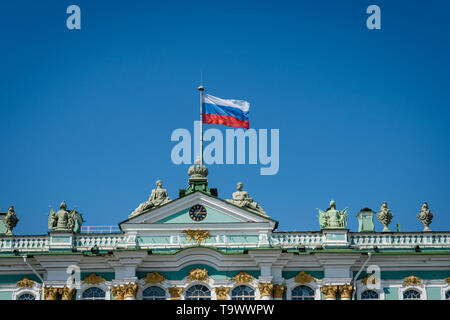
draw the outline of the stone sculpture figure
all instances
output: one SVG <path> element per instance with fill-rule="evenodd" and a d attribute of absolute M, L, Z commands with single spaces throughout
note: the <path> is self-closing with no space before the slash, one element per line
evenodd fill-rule
<path fill-rule="evenodd" d="M 15 210 L 13 206 L 10 206 L 4 220 L 5 225 L 7 229 L 6 235 L 13 235 L 12 230 L 17 224 L 19 220 L 15 214 Z"/>
<path fill-rule="evenodd" d="M 346 228 L 347 222 L 347 212 L 348 208 L 343 209 L 345 210 L 340 211 L 336 209 L 336 204 L 334 200 L 330 200 L 330 206 L 325 212 L 319 209 L 317 209 L 319 212 L 319 222 L 321 229 L 335 229 Z"/>
<path fill-rule="evenodd" d="M 389 208 L 386 202 L 383 202 L 381 206 L 380 211 L 376 216 L 379 221 L 383 226 L 383 228 L 382 232 L 390 232 L 390 230 L 388 228 L 388 226 L 391 221 L 393 217 L 392 213 L 391 213 Z"/>
<path fill-rule="evenodd" d="M 267 216 L 267 214 L 258 203 L 254 201 L 254 198 L 250 198 L 248 193 L 247 191 L 243 191 L 243 183 L 238 181 L 237 186 L 237 191 L 232 194 L 233 199 L 231 200 L 225 200 L 240 207 L 244 207 L 256 211 L 256 212 Z"/>
<path fill-rule="evenodd" d="M 156 183 L 156 189 L 152 190 L 151 194 L 146 202 L 140 204 L 129 216 L 129 218 L 135 216 L 155 207 L 158 207 L 163 205 L 171 201 L 171 200 L 168 195 L 168 193 L 166 189 L 162 188 L 162 184 L 161 180 L 157 180 Z"/>
<path fill-rule="evenodd" d="M 50 212 L 48 224 L 48 228 L 54 231 L 62 231 L 80 233 L 81 231 L 81 226 L 84 221 L 80 213 L 77 212 L 75 208 L 70 211 L 67 210 L 67 206 L 64 200 L 60 205 L 60 209 L 57 213 L 51 207 Z"/>
<path fill-rule="evenodd" d="M 428 227 L 431 223 L 434 215 L 431 213 L 429 208 L 427 202 L 424 202 L 422 205 L 421 210 L 417 216 L 420 221 L 424 226 L 423 232 L 427 232 L 432 230 Z"/>

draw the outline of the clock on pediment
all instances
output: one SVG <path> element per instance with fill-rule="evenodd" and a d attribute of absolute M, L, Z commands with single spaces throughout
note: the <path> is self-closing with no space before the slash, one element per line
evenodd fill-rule
<path fill-rule="evenodd" d="M 190 208 L 189 213 L 190 218 L 195 221 L 201 221 L 206 218 L 207 212 L 205 207 L 201 205 L 197 204 Z"/>

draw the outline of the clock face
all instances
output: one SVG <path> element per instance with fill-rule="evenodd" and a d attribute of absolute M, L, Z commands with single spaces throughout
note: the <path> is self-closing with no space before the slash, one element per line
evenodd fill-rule
<path fill-rule="evenodd" d="M 190 208 L 189 213 L 190 218 L 195 221 L 201 221 L 206 218 L 207 213 L 206 208 L 201 205 L 195 205 Z"/>

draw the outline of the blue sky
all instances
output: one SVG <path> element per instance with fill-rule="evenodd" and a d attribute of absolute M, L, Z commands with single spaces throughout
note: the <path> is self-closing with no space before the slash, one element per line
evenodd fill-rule
<path fill-rule="evenodd" d="M 20 220 L 15 234 L 46 234 L 49 205 L 56 208 L 63 199 L 82 212 L 87 225 L 117 225 L 148 197 L 157 179 L 161 179 L 171 198 L 177 198 L 179 189 L 187 187 L 187 165 L 174 166 L 169 155 L 175 143 L 170 141 L 171 132 L 179 127 L 193 130 L 193 121 L 198 119 L 198 87 L 201 71 L 206 92 L 222 98 L 244 99 L 250 102 L 250 127 L 280 130 L 280 170 L 276 176 L 260 176 L 260 165 L 211 165 L 209 179 L 210 187 L 218 187 L 220 198 L 230 198 L 238 181 L 244 181 L 244 187 L 279 224 L 279 230 L 319 230 L 316 208 L 326 209 L 332 197 L 340 210 L 349 206 L 349 229 L 357 231 L 356 215 L 361 208 L 369 207 L 378 212 L 382 202 L 387 201 L 394 215 L 391 230 L 400 222 L 403 231 L 419 231 L 423 228 L 416 216 L 424 200 L 435 215 L 431 230 L 450 230 L 449 206 L 450 156 L 448 123 L 450 119 L 449 4 L 445 2 L 380 1 L 87 1 L 2 1 L 0 8 L 0 34 L 2 45 L 0 52 L 0 212 L 13 205 Z M 75 3 L 81 7 L 81 30 L 67 30 L 66 25 L 66 7 Z M 367 30 L 365 9 L 373 3 L 381 7 L 381 30 Z M 376 230 L 381 232 L 382 226 L 376 221 Z"/>

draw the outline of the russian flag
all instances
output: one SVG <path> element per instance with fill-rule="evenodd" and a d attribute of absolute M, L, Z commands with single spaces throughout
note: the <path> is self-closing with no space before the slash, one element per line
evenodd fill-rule
<path fill-rule="evenodd" d="M 208 124 L 221 124 L 232 127 L 241 127 L 249 129 L 249 102 L 241 100 L 222 99 L 206 94 L 205 94 L 203 99 L 202 122 Z"/>

